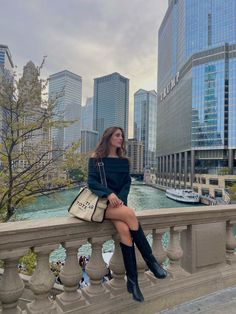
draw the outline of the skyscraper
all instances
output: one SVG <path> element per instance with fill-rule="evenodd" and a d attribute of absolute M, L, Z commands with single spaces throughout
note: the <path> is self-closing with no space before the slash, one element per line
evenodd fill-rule
<path fill-rule="evenodd" d="M 9 49 L 8 46 L 0 44 L 0 77 L 5 71 L 5 74 L 12 75 L 14 66 L 13 63 L 11 54 Z"/>
<path fill-rule="evenodd" d="M 25 157 L 31 155 L 32 159 L 33 152 L 39 151 L 40 156 L 45 156 L 37 163 L 41 165 L 47 163 L 51 156 L 50 129 L 44 125 L 40 127 L 40 123 L 36 121 L 43 121 L 42 117 L 43 117 L 47 109 L 42 107 L 42 96 L 41 98 L 42 88 L 38 70 L 32 61 L 29 61 L 24 67 L 22 76 L 19 81 L 19 99 L 22 106 L 21 113 L 19 118 L 24 126 L 20 130 L 21 133 L 28 131 L 27 136 L 25 136 L 25 140 L 20 142 L 19 147 L 19 152 L 21 152 L 19 156 L 18 165 L 23 168 L 29 166 L 29 160 Z M 36 156 L 35 160 L 40 157 Z"/>
<path fill-rule="evenodd" d="M 4 76 L 6 80 L 10 79 L 12 82 L 13 77 L 13 73 L 14 65 L 13 63 L 11 54 L 9 49 L 8 46 L 0 44 L 0 84 L 3 77 Z M 4 112 L 2 107 L 0 107 L 0 143 L 2 140 L 2 134 L 4 126 Z"/>
<path fill-rule="evenodd" d="M 97 131 L 89 130 L 81 130 L 81 153 L 85 153 L 92 152 L 96 147 L 98 143 L 98 133 Z"/>
<path fill-rule="evenodd" d="M 144 145 L 142 141 L 139 141 L 135 139 L 128 139 L 127 154 L 127 155 L 130 159 L 130 173 L 133 174 L 142 174 L 144 170 L 143 167 L 143 162 L 144 158 L 143 155 L 144 149 Z"/>
<path fill-rule="evenodd" d="M 82 126 L 81 128 L 85 130 L 93 130 L 93 97 L 87 97 L 85 106 L 82 106 L 81 108 Z"/>
<path fill-rule="evenodd" d="M 140 88 L 134 95 L 134 138 L 139 141 L 142 141 L 144 145 L 144 152 L 143 167 L 149 168 L 151 167 L 155 167 L 156 163 L 156 125 L 157 103 L 157 94 L 155 90 L 147 91 Z"/>
<path fill-rule="evenodd" d="M 67 70 L 65 70 L 49 76 L 49 101 L 55 101 L 55 107 L 54 111 L 55 115 L 55 120 L 62 121 L 68 121 L 73 123 L 68 126 L 63 128 L 52 128 L 52 139 L 54 147 L 58 148 L 63 149 L 70 146 L 73 142 L 77 142 L 81 136 L 81 109 L 82 87 L 82 79 L 80 76 L 73 73 Z"/>
<path fill-rule="evenodd" d="M 115 72 L 115 73 L 105 76 L 94 79 L 94 130 L 98 131 L 100 138 L 104 131 L 107 127 L 116 126 L 123 127 L 126 137 L 128 136 L 128 118 L 129 96 L 129 79 L 126 78 Z"/>
<path fill-rule="evenodd" d="M 157 132 L 158 178 L 160 184 L 179 186 L 192 185 L 195 173 L 218 173 L 220 169 L 227 167 L 229 173 L 236 173 L 236 90 L 235 86 L 236 76 L 236 1 L 207 0 L 203 1 L 195 0 L 171 0 L 159 30 L 158 61 L 158 89 Z"/>

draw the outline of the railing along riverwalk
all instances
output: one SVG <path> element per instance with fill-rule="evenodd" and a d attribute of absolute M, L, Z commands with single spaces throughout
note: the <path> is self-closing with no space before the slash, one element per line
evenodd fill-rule
<path fill-rule="evenodd" d="M 0 314 L 13 314 L 18 313 L 31 314 L 68 313 L 72 314 L 87 313 L 156 313 L 160 310 L 183 302 L 236 284 L 236 267 L 234 250 L 236 246 L 236 242 L 233 232 L 233 226 L 236 221 L 236 204 L 226 206 L 215 206 L 150 210 L 141 211 L 137 213 L 140 221 L 146 233 L 151 233 L 153 238 L 152 244 L 153 252 L 160 263 L 168 259 L 167 267 L 169 274 L 168 278 L 164 280 L 157 279 L 148 271 L 138 251 L 136 250 L 140 286 L 145 298 L 145 302 L 141 304 L 132 300 L 131 295 L 127 292 L 125 284 L 125 272 L 119 245 L 119 239 L 111 223 L 107 221 L 101 224 L 83 222 L 71 217 L 4 223 L 0 224 L 0 259 L 4 261 L 4 271 L 0 281 Z M 50 297 L 56 279 L 50 269 L 49 255 L 61 245 L 65 248 L 66 252 L 65 264 L 60 274 L 63 289 L 54 298 Z M 37 256 L 37 265 L 26 286 L 17 268 L 19 258 L 27 252 L 29 248 L 33 249 Z M 85 267 L 90 279 L 90 285 L 82 289 L 78 289 L 78 284 L 83 274 L 78 262 L 78 249 L 87 242 L 91 243 L 92 251 L 90 260 Z M 102 283 L 102 279 L 107 271 L 102 255 L 102 248 L 104 241 L 114 239 L 115 247 L 114 252 L 109 264 L 113 278 L 106 283 Z M 162 245 L 162 237 L 165 232 L 169 232 L 169 244 L 165 250 Z"/>

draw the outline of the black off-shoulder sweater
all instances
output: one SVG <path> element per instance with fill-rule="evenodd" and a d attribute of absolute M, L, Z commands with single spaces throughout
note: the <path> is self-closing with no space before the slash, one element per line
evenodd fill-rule
<path fill-rule="evenodd" d="M 90 158 L 88 165 L 88 186 L 91 191 L 100 197 L 107 197 L 109 194 L 114 193 L 123 201 L 126 206 L 127 204 L 127 199 L 130 188 L 131 180 L 129 170 L 129 163 L 128 159 L 122 158 L 118 158 L 106 157 L 102 158 L 106 175 L 107 184 L 107 188 L 102 185 L 101 182 L 99 173 L 97 165 L 97 158 Z"/>

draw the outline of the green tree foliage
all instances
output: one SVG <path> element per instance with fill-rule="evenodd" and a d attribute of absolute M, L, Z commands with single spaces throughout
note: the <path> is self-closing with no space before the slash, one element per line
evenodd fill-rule
<path fill-rule="evenodd" d="M 24 70 L 23 76 L 18 80 L 15 75 L 12 80 L 7 76 L 3 76 L 0 82 L 0 220 L 4 221 L 8 221 L 18 207 L 26 203 L 34 201 L 36 196 L 45 192 L 58 190 L 59 188 L 70 185 L 72 182 L 68 175 L 69 171 L 80 170 L 76 180 L 84 179 L 86 175 L 85 169 L 86 169 L 83 156 L 78 153 L 78 144 L 74 144 L 66 153 L 63 149 L 56 147 L 52 144 L 50 133 L 53 128 L 64 128 L 72 123 L 56 117 L 55 108 L 60 95 L 48 102 L 45 93 L 48 83 L 40 79 L 40 74 L 43 64 L 37 68 L 30 61 L 26 66 Z M 77 146 L 77 150 L 73 147 Z"/>
<path fill-rule="evenodd" d="M 25 273 L 28 275 L 32 275 L 34 271 L 36 264 L 36 254 L 31 250 L 29 250 L 28 253 L 21 258 L 20 257 L 19 264 L 19 265 L 24 266 L 25 270 Z"/>
<path fill-rule="evenodd" d="M 64 157 L 63 170 L 66 171 L 70 179 L 74 182 L 78 182 L 85 181 L 87 178 L 87 170 L 88 154 L 84 153 L 79 153 L 78 150 L 80 143 L 75 143 L 65 152 Z"/>
<path fill-rule="evenodd" d="M 230 171 L 228 167 L 224 167 L 218 170 L 218 175 L 227 175 L 231 172 Z"/>
<path fill-rule="evenodd" d="M 230 198 L 231 200 L 236 201 L 236 184 L 234 184 L 229 188 L 229 192 Z"/>

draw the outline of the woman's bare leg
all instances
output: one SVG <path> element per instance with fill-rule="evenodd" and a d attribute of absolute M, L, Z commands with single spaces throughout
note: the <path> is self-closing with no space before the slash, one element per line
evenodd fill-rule
<path fill-rule="evenodd" d="M 114 220 L 119 220 L 124 222 L 128 225 L 129 229 L 134 230 L 138 230 L 139 224 L 136 216 L 134 210 L 124 205 L 123 205 L 119 207 L 111 207 L 109 204 L 105 215 L 106 220 L 107 219 Z"/>
<path fill-rule="evenodd" d="M 122 243 L 128 246 L 132 246 L 133 244 L 130 232 L 129 227 L 125 222 L 118 220 L 111 220 L 115 227 L 119 235 L 120 235 L 120 239 Z"/>

